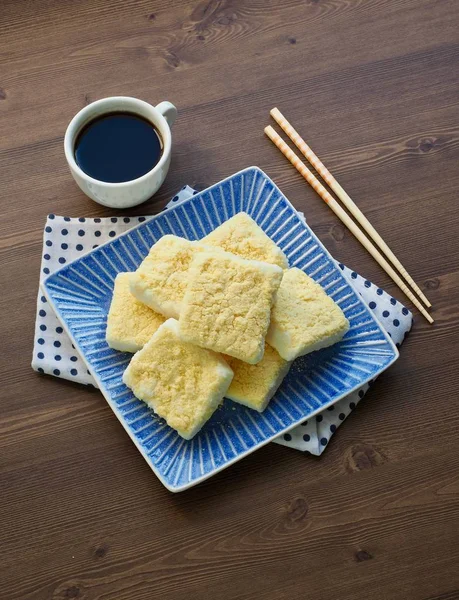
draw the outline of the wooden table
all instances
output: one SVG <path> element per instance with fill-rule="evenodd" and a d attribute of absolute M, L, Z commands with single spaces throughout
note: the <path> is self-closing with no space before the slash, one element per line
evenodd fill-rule
<path fill-rule="evenodd" d="M 266 600 L 451 600 L 459 598 L 458 380 L 459 188 L 458 51 L 459 3 L 452 0 L 285 0 L 281 1 L 83 0 L 79 2 L 2 0 L 0 8 L 0 165 L 2 194 L 1 243 L 1 412 L 0 597 L 6 600 L 78 599 L 83 600 L 211 599 Z M 98 391 L 34 373 L 30 368 L 43 223 L 47 213 L 94 217 L 114 214 L 84 197 L 71 179 L 63 155 L 63 135 L 69 119 L 88 102 L 110 95 L 131 95 L 156 103 L 167 98 L 179 107 L 170 175 L 158 195 L 132 213 L 159 212 L 176 189 L 187 183 L 202 188 L 253 163 L 265 169 L 307 219 L 333 255 L 405 301 L 396 287 L 264 136 L 270 108 L 277 105 L 304 136 L 390 244 L 434 304 L 434 327 L 418 316 L 398 362 L 378 380 L 370 394 L 335 435 L 320 459 L 272 444 L 190 491 L 173 496 L 156 480 Z"/>

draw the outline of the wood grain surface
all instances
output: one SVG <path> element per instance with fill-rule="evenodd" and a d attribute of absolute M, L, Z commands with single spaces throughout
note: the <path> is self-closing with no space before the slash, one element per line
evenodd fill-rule
<path fill-rule="evenodd" d="M 459 598 L 459 454 L 458 449 L 459 201 L 459 3 L 454 0 L 118 0 L 114 1 L 2 0 L 0 4 L 1 343 L 0 436 L 0 598 L 7 600 L 200 600 L 204 599 L 273 600 L 454 600 Z M 113 214 L 84 196 L 71 179 L 63 155 L 63 135 L 69 119 L 88 102 L 110 95 L 132 95 L 154 103 L 167 99 L 179 106 L 170 174 L 159 194 L 132 214 L 158 213 L 172 194 L 186 183 L 202 188 L 246 166 L 258 165 L 269 174 L 299 209 L 334 256 L 405 301 L 387 277 L 262 133 L 272 107 L 278 106 L 359 205 L 433 302 L 434 327 L 418 316 L 398 362 L 379 379 L 367 397 L 336 434 L 320 459 L 275 445 L 268 446 L 190 491 L 174 496 L 161 486 L 97 391 L 34 373 L 30 367 L 43 223 L 48 212 L 73 216 L 105 216 Z"/>

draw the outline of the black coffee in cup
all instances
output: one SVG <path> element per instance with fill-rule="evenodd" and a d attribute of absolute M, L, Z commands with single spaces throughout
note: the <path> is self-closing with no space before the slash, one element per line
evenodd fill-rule
<path fill-rule="evenodd" d="M 131 181 L 138 178 L 152 170 L 160 160 L 163 150 L 163 143 L 159 132 L 151 122 L 136 114 L 127 112 L 114 112 L 104 114 L 94 119 L 84 126 L 76 139 L 74 149 L 75 160 L 79 167 L 88 175 L 97 180 L 110 183 L 117 183 Z"/>

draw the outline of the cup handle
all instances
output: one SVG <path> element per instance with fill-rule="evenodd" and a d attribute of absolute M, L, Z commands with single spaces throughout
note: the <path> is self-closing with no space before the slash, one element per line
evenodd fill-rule
<path fill-rule="evenodd" d="M 171 103 L 167 101 L 163 101 L 155 107 L 164 117 L 168 124 L 171 128 L 177 117 L 178 112 L 176 107 Z"/>

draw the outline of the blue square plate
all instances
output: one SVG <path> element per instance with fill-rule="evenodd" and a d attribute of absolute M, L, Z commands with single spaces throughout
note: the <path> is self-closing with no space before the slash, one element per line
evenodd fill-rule
<path fill-rule="evenodd" d="M 43 286 L 46 295 L 82 356 L 110 406 L 154 472 L 168 489 L 175 492 L 184 490 L 213 475 L 334 403 L 383 371 L 397 359 L 398 353 L 393 343 L 359 296 L 349 285 L 324 247 L 273 182 L 259 168 L 253 167 L 242 171 L 156 216 L 72 262 L 46 279 Z M 351 323 L 351 328 L 342 341 L 332 347 L 298 359 L 267 408 L 262 414 L 226 400 L 198 435 L 190 441 L 185 441 L 159 418 L 122 383 L 122 375 L 132 355 L 115 351 L 108 347 L 105 340 L 106 319 L 111 299 L 115 276 L 120 272 L 135 270 L 155 242 L 165 234 L 173 234 L 193 240 L 201 238 L 239 211 L 246 211 L 287 255 L 291 265 L 302 269 L 323 287 L 341 307 Z"/>

